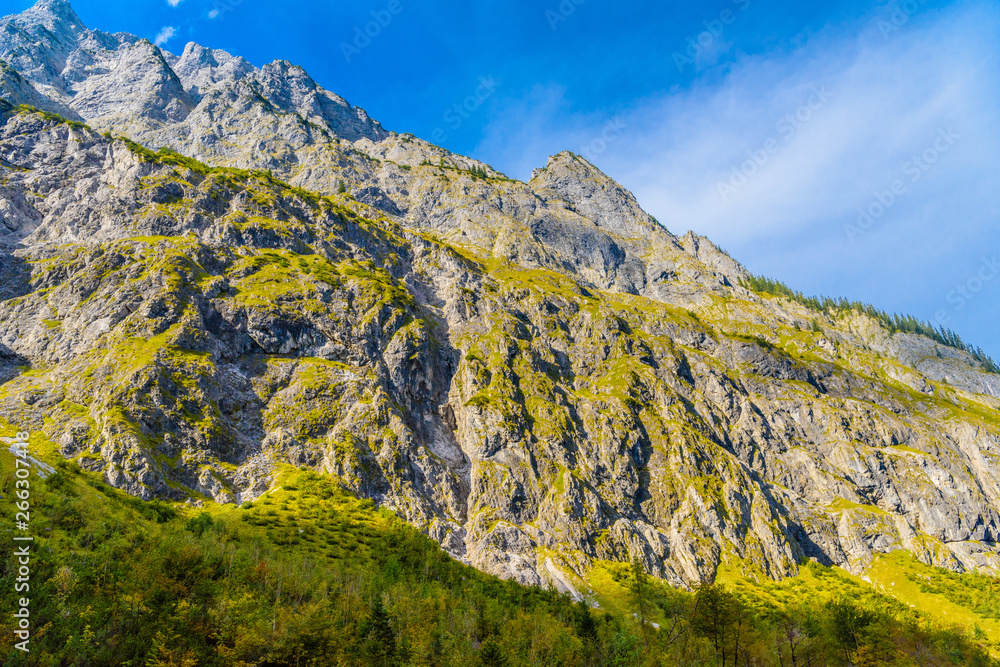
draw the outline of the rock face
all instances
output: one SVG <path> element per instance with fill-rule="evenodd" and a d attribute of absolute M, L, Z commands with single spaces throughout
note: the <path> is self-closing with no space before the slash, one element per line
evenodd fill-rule
<path fill-rule="evenodd" d="M 277 465 L 320 469 L 425 530 L 456 556 L 492 573 L 569 589 L 599 560 L 641 560 L 649 571 L 681 586 L 711 578 L 720 564 L 732 563 L 764 576 L 786 576 L 808 557 L 863 573 L 874 553 L 905 548 L 927 562 L 955 569 L 1000 567 L 1000 377 L 984 372 L 970 355 L 917 336 L 891 335 L 860 311 L 831 318 L 790 302 L 760 297 L 738 286 L 746 270 L 703 237 L 675 236 L 644 212 L 631 194 L 579 157 L 560 153 L 525 184 L 410 136 L 391 133 L 285 61 L 256 69 L 240 58 L 191 44 L 177 57 L 133 36 L 88 30 L 62 0 L 45 0 L 23 14 L 0 20 L 3 98 L 0 118 L 0 424 L 43 433 L 59 452 L 142 498 L 205 496 L 240 503 L 266 492 Z"/>

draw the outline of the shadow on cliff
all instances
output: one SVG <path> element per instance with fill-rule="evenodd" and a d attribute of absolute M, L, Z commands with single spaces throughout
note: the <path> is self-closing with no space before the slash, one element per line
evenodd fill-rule
<path fill-rule="evenodd" d="M 825 548 L 814 540 L 810 533 L 800 522 L 796 521 L 785 504 L 778 501 L 771 492 L 770 486 L 757 472 L 752 472 L 752 476 L 756 485 L 772 507 L 776 508 L 786 527 L 786 534 L 794 546 L 798 547 L 802 560 L 810 559 L 826 567 L 831 567 L 838 564 L 838 561 L 833 559 Z M 847 559 L 841 551 L 839 562 L 843 562 Z"/>
<path fill-rule="evenodd" d="M 31 268 L 26 260 L 13 254 L 13 248 L 4 245 L 0 239 L 0 302 L 24 296 L 32 291 L 30 282 Z M 3 336 L 3 329 L 0 329 L 0 336 Z"/>
<path fill-rule="evenodd" d="M 0 302 L 24 296 L 31 291 L 30 278 L 30 267 L 25 260 L 11 254 L 11 249 L 0 246 Z M 20 373 L 20 368 L 29 364 L 27 359 L 19 355 L 4 344 L 0 342 L 0 385 L 8 382 Z M 0 321 L 0 340 L 7 337 L 8 323 Z"/>
<path fill-rule="evenodd" d="M 0 343 L 0 385 L 5 384 L 19 375 L 23 367 L 28 365 L 29 361 L 25 358 L 17 354 L 4 344 Z"/>

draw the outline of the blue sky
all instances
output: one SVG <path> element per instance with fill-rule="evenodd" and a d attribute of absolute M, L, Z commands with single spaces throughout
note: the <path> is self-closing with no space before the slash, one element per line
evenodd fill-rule
<path fill-rule="evenodd" d="M 162 47 L 179 54 L 187 40 L 240 54 L 258 66 L 281 57 L 304 67 L 319 83 L 369 111 L 389 129 L 410 132 L 486 161 L 515 178 L 525 179 L 552 154 L 567 149 L 582 154 L 636 193 L 644 207 L 676 234 L 692 229 L 711 238 L 756 273 L 776 277 L 807 293 L 846 296 L 944 324 L 999 359 L 1000 251 L 1000 6 L 997 2 L 914 0 L 809 3 L 780 0 L 721 0 L 714 2 L 639 2 L 599 0 L 541 0 L 537 2 L 416 2 L 412 0 L 341 2 L 238 0 L 75 0 L 74 8 L 89 27 L 167 38 Z M 475 93 L 483 77 L 495 81 L 495 91 L 459 122 L 449 110 Z M 21 10 L 32 3 L 21 0 L 2 13 Z M 354 41 L 366 25 L 375 38 Z"/>

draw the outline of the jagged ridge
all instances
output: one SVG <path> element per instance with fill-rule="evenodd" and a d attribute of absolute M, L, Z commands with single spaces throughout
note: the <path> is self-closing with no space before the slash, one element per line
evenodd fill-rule
<path fill-rule="evenodd" d="M 255 71 L 230 56 L 189 45 L 178 58 L 129 36 L 103 37 L 63 17 L 78 41 L 26 57 L 4 94 L 17 104 L 28 82 L 96 129 L 9 107 L 0 134 L 3 234 L 0 416 L 11 424 L 43 431 L 60 451 L 136 495 L 244 500 L 266 491 L 278 461 L 321 469 L 425 530 L 458 557 L 492 573 L 576 591 L 596 561 L 638 559 L 656 575 L 681 585 L 712 578 L 719 563 L 734 562 L 771 578 L 792 574 L 806 556 L 863 572 L 876 553 L 906 547 L 924 561 L 952 568 L 996 568 L 1000 506 L 997 377 L 982 373 L 970 355 L 918 336 L 892 335 L 863 313 L 820 315 L 793 302 L 759 297 L 738 286 L 746 270 L 703 238 L 672 235 L 642 210 L 632 195 L 576 155 L 559 154 L 525 184 L 412 137 L 388 133 L 284 62 Z M 40 3 L 32 13 L 4 20 L 0 52 L 13 63 L 11 46 L 65 3 Z M 122 120 L 138 144 L 98 133 Z M 170 146 L 214 166 L 139 146 Z M 104 68 L 76 69 L 86 59 Z"/>

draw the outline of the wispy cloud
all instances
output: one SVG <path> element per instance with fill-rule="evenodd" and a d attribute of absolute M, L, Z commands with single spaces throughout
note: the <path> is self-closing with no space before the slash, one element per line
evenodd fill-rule
<path fill-rule="evenodd" d="M 963 35 L 915 33 L 890 46 L 857 42 L 809 46 L 783 60 L 746 61 L 721 86 L 701 88 L 654 102 L 634 112 L 638 138 L 627 146 L 628 155 L 609 155 L 608 165 L 642 195 L 645 202 L 669 219 L 699 226 L 702 231 L 740 241 L 765 233 L 780 233 L 848 217 L 899 171 L 900 165 L 933 140 L 940 125 L 955 126 L 958 133 L 976 137 L 975 144 L 957 147 L 963 156 L 940 169 L 937 183 L 925 183 L 924 198 L 967 197 L 973 183 L 982 183 L 983 170 L 996 160 L 974 147 L 996 142 L 995 121 L 991 118 L 997 90 L 972 38 L 977 31 L 970 25 Z M 755 171 L 732 197 L 721 197 L 719 184 L 731 182 L 736 171 L 771 137 L 778 137 L 781 149 Z M 810 114 L 797 114 L 809 101 L 815 86 L 830 91 L 830 99 Z"/>
<path fill-rule="evenodd" d="M 167 4 L 172 7 L 176 7 L 180 5 L 183 1 L 184 0 L 167 0 Z"/>
<path fill-rule="evenodd" d="M 164 26 L 155 38 L 154 43 L 158 46 L 162 46 L 175 36 L 177 29 L 172 26 Z"/>
<path fill-rule="evenodd" d="M 1000 54 L 1000 8 L 985 2 L 961 2 L 937 13 L 929 9 L 889 32 L 873 16 L 842 32 L 817 35 L 794 50 L 738 59 L 722 75 L 599 117 L 568 115 L 560 88 L 540 88 L 513 104 L 489 129 L 476 154 L 524 178 L 544 155 L 567 149 L 579 152 L 615 112 L 629 129 L 595 159 L 596 164 L 635 192 L 643 205 L 676 234 L 692 228 L 726 247 L 753 270 L 777 275 L 805 290 L 855 296 L 933 317 L 935 297 L 982 259 L 975 253 L 1000 249 L 1000 191 L 994 184 L 1000 165 L 1000 132 L 996 115 L 1000 100 L 996 69 Z M 907 191 L 854 242 L 844 229 L 899 180 L 905 182 Z M 942 132 L 957 137 L 914 182 L 905 167 L 935 146 Z M 1000 302 L 1000 289 L 994 301 L 981 300 L 983 321 Z M 720 193 L 720 184 L 732 184 L 734 177 L 740 186 Z"/>

